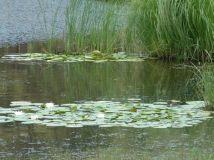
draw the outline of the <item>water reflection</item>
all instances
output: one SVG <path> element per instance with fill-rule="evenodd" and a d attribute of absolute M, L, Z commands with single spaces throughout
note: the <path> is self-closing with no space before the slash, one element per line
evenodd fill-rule
<path fill-rule="evenodd" d="M 0 93 L 1 105 L 8 105 L 11 101 L 20 100 L 27 100 L 35 102 L 45 102 L 52 101 L 56 103 L 67 103 L 75 101 L 88 100 L 124 100 L 128 98 L 140 98 L 147 102 L 160 100 L 177 99 L 198 100 L 195 96 L 193 86 L 188 85 L 188 83 L 193 76 L 192 71 L 186 69 L 182 70 L 173 68 L 167 64 L 149 61 L 147 62 L 138 62 L 128 63 L 124 62 L 116 63 L 71 63 L 63 64 L 57 63 L 53 64 L 41 63 L 0 63 L 1 72 L 0 79 Z"/>
<path fill-rule="evenodd" d="M 27 100 L 35 102 L 45 102 L 52 101 L 56 103 L 67 103 L 75 101 L 90 100 L 110 100 L 121 101 L 130 98 L 140 98 L 144 101 L 151 102 L 159 100 L 176 99 L 198 100 L 194 90 L 194 85 L 187 85 L 192 83 L 193 74 L 192 70 L 186 69 L 175 69 L 173 64 L 150 61 L 145 62 L 95 63 L 51 63 L 53 64 L 35 62 L 29 63 L 10 63 L 0 62 L 0 106 L 7 107 L 11 101 L 20 100 Z M 200 150 L 205 154 L 213 153 L 213 142 L 209 139 L 213 139 L 213 120 L 209 120 L 197 126 L 181 129 L 139 129 L 115 127 L 111 128 L 85 127 L 80 129 L 56 128 L 49 128 L 42 126 L 25 126 L 18 123 L 12 124 L 0 124 L 0 158 L 7 157 L 24 159 L 25 158 L 34 156 L 46 159 L 53 157 L 60 159 L 65 155 L 68 160 L 71 157 L 79 159 L 83 158 L 96 159 L 140 159 L 145 154 L 155 159 L 162 157 L 178 154 L 190 150 L 194 147 Z"/>
<path fill-rule="evenodd" d="M 147 102 L 171 99 L 177 99 L 198 100 L 194 90 L 194 85 L 187 85 L 191 80 L 193 74 L 191 70 L 183 69 L 174 69 L 171 65 L 158 62 L 146 61 L 147 62 L 129 63 L 102 63 L 98 64 L 84 63 L 57 64 L 35 63 L 8 63 L 0 62 L 0 107 L 8 107 L 11 101 L 20 100 L 27 100 L 35 102 L 45 102 L 52 101 L 56 103 L 67 103 L 75 101 L 88 100 L 112 99 L 120 101 L 129 98 L 141 98 Z M 214 152 L 214 145 L 212 140 L 214 139 L 213 118 L 197 126 L 180 129 L 144 129 L 122 128 L 115 127 L 109 128 L 86 127 L 79 129 L 57 128 L 49 128 L 41 126 L 25 126 L 17 123 L 13 124 L 0 124 L 0 159 L 7 157 L 24 159 L 33 156 L 43 157 L 43 159 L 51 159 L 51 156 L 58 157 L 59 160 L 66 151 L 69 157 L 73 157 L 79 159 L 89 157 L 100 159 L 105 156 L 109 159 L 108 155 L 113 159 L 141 159 L 143 155 L 147 154 L 154 159 L 160 159 L 171 155 L 175 158 L 177 154 L 186 153 L 193 148 L 196 148 L 206 155 Z M 47 33 L 45 34 L 40 22 L 42 17 L 36 14 L 39 10 L 38 5 L 33 5 L 37 1 L 24 1 L 16 0 L 14 1 L 7 1 L 7 7 L 5 1 L 0 1 L 2 7 L 0 17 L 3 26 L 1 28 L 4 34 L 0 38 L 0 43 L 4 44 L 8 42 L 13 43 L 30 41 L 36 39 L 43 39 L 47 38 Z M 0 49 L 1 56 L 7 53 L 44 52 L 46 47 L 46 43 L 36 42 L 20 44 L 16 46 L 6 46 Z M 64 20 L 60 19 L 58 25 L 58 32 L 61 33 L 63 29 Z M 56 52 L 61 52 L 63 47 L 56 39 Z M 53 13 L 51 8 L 47 8 L 47 16 Z M 47 4 L 58 1 L 47 0 Z M 63 0 L 63 6 L 66 6 L 67 0 Z"/>

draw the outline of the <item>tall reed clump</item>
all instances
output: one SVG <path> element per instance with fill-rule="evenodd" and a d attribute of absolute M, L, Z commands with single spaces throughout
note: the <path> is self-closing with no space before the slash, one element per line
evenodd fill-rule
<path fill-rule="evenodd" d="M 108 53 L 123 50 L 124 44 L 124 26 L 120 19 L 122 15 L 121 14 L 121 8 L 123 8 L 122 4 L 116 1 L 111 3 L 99 1 L 89 0 L 70 0 L 66 12 L 66 35 L 65 39 L 66 45 L 66 53 L 80 53 L 87 52 L 95 50 L 99 50 L 103 52 Z"/>
<path fill-rule="evenodd" d="M 206 65 L 200 70 L 199 71 L 200 75 L 199 88 L 204 99 L 207 103 L 210 109 L 214 110 L 214 66 L 212 65 Z"/>
<path fill-rule="evenodd" d="M 173 57 L 184 60 L 202 60 L 207 59 L 208 56 L 214 56 L 214 11 L 214 1 L 210 0 L 133 0 L 131 4 L 132 4 L 132 11 L 131 15 L 129 19 L 129 26 L 131 23 L 132 29 L 130 30 L 134 30 L 136 39 L 140 42 L 143 47 L 143 50 L 156 56 L 163 57 Z"/>
<path fill-rule="evenodd" d="M 44 31 L 44 34 L 47 35 L 47 40 L 46 42 L 42 44 L 41 49 L 42 47 L 42 51 L 49 52 L 55 52 L 57 47 L 59 46 L 60 38 L 58 38 L 56 37 L 60 35 L 57 34 L 57 21 L 61 18 L 60 16 L 60 12 L 62 8 L 61 4 L 62 2 L 61 0 L 59 1 L 52 1 L 48 2 L 45 0 L 37 0 L 39 6 L 40 12 L 39 16 L 38 14 L 38 19 L 42 18 L 40 23 L 42 24 L 42 27 Z M 50 12 L 47 12 L 47 8 L 48 9 L 52 11 L 51 15 Z M 32 43 L 32 47 L 34 44 L 35 43 Z"/>
<path fill-rule="evenodd" d="M 133 0 L 130 4 L 131 7 L 129 17 L 128 15 L 127 34 L 126 40 L 127 38 L 127 44 L 131 44 L 131 41 L 136 46 L 132 48 L 139 48 L 139 50 L 142 50 L 146 52 L 150 52 L 152 53 L 156 51 L 158 49 L 155 49 L 158 44 L 156 29 L 157 20 L 156 16 L 157 10 L 157 4 L 156 0 Z"/>

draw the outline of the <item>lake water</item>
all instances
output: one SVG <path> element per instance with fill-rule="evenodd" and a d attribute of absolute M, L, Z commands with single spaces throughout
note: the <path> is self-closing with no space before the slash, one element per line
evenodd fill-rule
<path fill-rule="evenodd" d="M 89 100 L 105 100 L 122 101 L 131 98 L 140 98 L 145 102 L 152 102 L 162 100 L 176 99 L 191 100 L 200 100 L 194 89 L 193 73 L 189 68 L 182 69 L 173 64 L 152 61 L 132 62 L 85 63 L 56 63 L 52 64 L 42 63 L 28 63 L 0 62 L 1 71 L 0 78 L 0 103 L 1 107 L 9 107 L 10 102 L 21 100 L 36 102 L 53 102 L 58 104 Z M 61 159 L 63 154 L 69 157 L 80 159 L 141 159 L 143 155 L 148 155 L 153 159 L 158 159 L 178 155 L 186 155 L 194 149 L 198 149 L 204 154 L 209 154 L 213 152 L 213 142 L 209 140 L 214 139 L 213 128 L 213 118 L 196 126 L 179 129 L 154 129 L 150 128 L 144 129 L 140 129 L 116 127 L 110 128 L 86 127 L 79 129 L 71 129 L 60 127 L 50 128 L 42 126 L 33 125 L 33 126 L 17 124 L 0 124 L 0 156 L 2 159 L 8 157 L 12 158 L 14 157 L 22 159 L 35 156 L 45 159 L 53 157 Z"/>
<path fill-rule="evenodd" d="M 78 101 L 97 100 L 102 100 L 123 101 L 129 98 L 140 98 L 144 102 L 164 101 L 172 99 L 183 100 L 201 100 L 196 89 L 194 75 L 193 71 L 189 68 L 180 67 L 179 65 L 160 62 L 160 61 L 149 60 L 144 62 L 118 62 L 96 63 L 46 63 L 34 62 L 30 63 L 18 62 L 0 62 L 0 107 L 9 107 L 10 101 L 53 102 L 57 104 L 69 103 Z M 152 159 L 156 160 L 165 159 L 185 159 L 190 154 L 211 155 L 214 151 L 214 133 L 213 119 L 209 119 L 198 125 L 179 129 L 158 129 L 150 128 L 140 129 L 116 127 L 108 128 L 90 127 L 76 128 L 70 129 L 62 127 L 47 127 L 35 125 L 22 125 L 18 123 L 4 124 L 0 124 L 0 159 L 99 159 L 117 159 Z M 19 53 L 28 52 L 32 46 L 28 43 L 29 41 L 44 40 L 49 36 L 41 25 L 44 21 L 42 11 L 37 0 L 1 0 L 0 3 L 0 45 L 9 44 L 9 46 L 0 49 L 0 55 L 11 53 Z M 61 10 L 59 15 L 63 13 L 68 0 L 45 0 L 45 13 L 48 25 L 50 25 L 52 14 L 59 2 L 61 2 Z M 60 36 L 64 28 L 64 18 L 58 18 L 56 26 L 57 30 L 56 35 Z M 39 42 L 33 50 L 38 51 L 42 50 Z"/>
<path fill-rule="evenodd" d="M 64 19 L 64 13 L 68 0 L 12 0 L 14 1 L 8 0 L 1 0 L 0 3 L 1 8 L 0 11 L 0 23 L 1 21 L 0 30 L 0 45 L 10 44 L 14 45 L 18 43 L 22 43 L 35 40 L 44 40 L 50 37 L 50 32 L 46 32 L 51 30 L 51 24 L 53 20 L 53 16 L 59 6 L 61 11 L 59 11 L 55 26 L 55 36 L 60 36 L 64 29 L 65 20 Z M 40 1 L 43 7 L 40 7 Z M 47 25 L 47 29 L 45 29 L 45 24 Z"/>

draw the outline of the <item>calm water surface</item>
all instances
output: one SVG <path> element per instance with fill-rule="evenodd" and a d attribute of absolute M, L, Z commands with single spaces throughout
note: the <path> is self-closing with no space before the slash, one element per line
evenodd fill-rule
<path fill-rule="evenodd" d="M 51 23 L 53 22 L 53 18 L 57 8 L 60 8 L 57 19 L 55 25 L 55 36 L 60 36 L 64 29 L 65 20 L 64 17 L 64 13 L 68 0 L 0 0 L 0 24 L 1 22 L 0 29 L 0 46 L 7 44 L 13 44 L 22 43 L 35 40 L 44 40 L 50 37 L 50 32 L 49 32 L 52 28 Z M 42 6 L 43 7 L 38 3 L 41 2 Z"/>
<path fill-rule="evenodd" d="M 58 104 L 89 100 L 107 100 L 122 101 L 131 98 L 140 98 L 146 102 L 152 102 L 160 100 L 176 99 L 193 100 L 199 100 L 194 88 L 193 72 L 189 69 L 174 68 L 173 65 L 157 62 L 147 61 L 145 62 L 140 62 L 100 63 L 66 63 L 68 64 L 56 63 L 51 64 L 43 63 L 26 63 L 0 62 L 0 105 L 4 107 L 8 107 L 11 101 L 24 100 L 35 102 L 53 102 Z M 49 128 L 41 126 L 28 126 L 17 124 L 0 124 L 0 158 L 3 159 L 7 157 L 24 159 L 35 156 L 45 159 L 51 159 L 55 157 L 62 160 L 62 155 L 66 155 L 74 159 L 141 159 L 144 154 L 148 155 L 153 159 L 158 159 L 188 153 L 194 149 L 198 149 L 204 154 L 209 154 L 213 152 L 213 141 L 210 140 L 214 138 L 213 129 L 213 119 L 206 121 L 199 125 L 181 129 L 154 129 L 150 128 L 144 129 L 123 128 L 119 127 L 109 128 L 85 127 L 80 129 L 69 129 L 61 127 L 57 128 Z"/>
<path fill-rule="evenodd" d="M 145 102 L 152 102 L 162 100 L 176 99 L 183 100 L 200 100 L 195 89 L 193 76 L 193 72 L 189 69 L 175 68 L 174 65 L 157 62 L 148 61 L 146 62 L 128 63 L 124 62 L 118 63 L 69 63 L 65 64 L 59 63 L 50 64 L 44 63 L 26 63 L 0 62 L 0 107 L 8 107 L 11 101 L 22 100 L 36 102 L 53 102 L 58 104 L 78 101 L 95 100 L 104 100 L 123 101 L 129 98 L 140 98 Z M 119 127 L 108 128 L 86 127 L 78 129 L 70 129 L 61 127 L 51 128 L 36 125 L 30 126 L 18 124 L 0 124 L 0 159 L 28 159 L 31 157 L 38 159 L 63 159 L 104 159 L 108 160 L 131 159 L 135 160 L 140 159 L 146 155 L 152 159 L 156 160 L 169 158 L 169 159 L 185 155 L 195 150 L 200 151 L 200 154 L 208 155 L 214 152 L 214 135 L 213 124 L 214 120 L 210 119 L 196 126 L 180 129 L 154 129 L 150 128 L 144 129 L 123 128 Z M 40 51 L 41 46 L 28 44 L 29 41 L 48 39 L 49 36 L 44 27 L 44 15 L 47 21 L 47 29 L 50 30 L 50 26 L 54 12 L 59 3 L 61 8 L 56 24 L 56 36 L 60 37 L 64 29 L 64 12 L 68 0 L 45 0 L 44 8 L 46 13 L 42 14 L 41 8 L 36 0 L 0 0 L 0 46 L 7 44 L 21 44 L 13 47 L 0 48 L 0 56 L 8 53 L 29 52 L 29 50 Z"/>

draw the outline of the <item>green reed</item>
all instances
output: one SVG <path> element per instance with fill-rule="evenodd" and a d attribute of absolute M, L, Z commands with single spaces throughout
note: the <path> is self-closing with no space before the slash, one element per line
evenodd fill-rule
<path fill-rule="evenodd" d="M 120 15 L 123 4 L 117 2 L 117 1 L 109 3 L 107 2 L 88 0 L 70 0 L 66 12 L 66 35 L 65 39 L 66 43 L 66 52 L 69 53 L 77 52 L 78 53 L 86 52 L 95 50 L 99 50 L 103 52 L 110 53 L 123 49 L 124 42 L 123 33 L 123 26 L 120 22 L 121 15 Z"/>
<path fill-rule="evenodd" d="M 174 57 L 178 59 L 187 60 L 205 60 L 209 55 L 213 56 L 214 50 L 214 11 L 214 1 L 210 0 L 187 0 L 189 1 L 181 0 L 132 0 L 132 8 L 133 12 L 129 23 L 133 24 L 137 37 L 141 43 L 144 51 L 153 55 L 161 57 Z"/>
<path fill-rule="evenodd" d="M 203 69 L 198 70 L 199 72 L 199 82 L 198 87 L 199 85 L 199 90 L 204 99 L 207 103 L 208 105 L 208 109 L 209 109 L 213 110 L 214 108 L 214 97 L 213 99 L 214 95 L 214 66 L 212 65 L 206 65 L 201 68 Z"/>
<path fill-rule="evenodd" d="M 43 29 L 46 35 L 47 33 L 48 35 L 48 39 L 42 46 L 42 50 L 45 52 L 55 52 L 56 50 L 56 46 L 58 46 L 59 38 L 56 38 L 56 36 L 57 20 L 62 17 L 59 17 L 59 13 L 61 9 L 62 6 L 61 5 L 62 0 L 60 0 L 57 2 L 57 6 L 54 2 L 56 1 L 52 1 L 51 3 L 48 3 L 44 0 L 37 0 L 38 4 L 39 4 L 40 10 L 41 15 L 38 15 L 42 17 L 42 22 L 41 22 Z M 48 21 L 49 17 L 50 16 L 46 13 L 46 9 L 49 8 L 53 11 L 52 17 L 51 15 L 51 22 Z"/>
<path fill-rule="evenodd" d="M 143 52 L 149 55 L 164 58 L 174 58 L 184 60 L 201 60 L 205 61 L 214 55 L 214 1 L 210 0 L 136 0 L 117 0 L 113 1 L 89 0 L 69 0 L 65 15 L 65 19 L 66 23 L 64 37 L 64 49 L 67 54 L 90 52 L 94 50 L 99 50 L 102 52 L 109 53 L 122 51 L 129 52 Z M 50 39 L 48 50 L 53 52 L 53 48 L 56 44 L 53 37 Z M 59 11 L 57 9 L 56 14 L 54 14 L 52 27 L 55 28 L 56 17 Z M 54 35 L 54 29 L 53 29 L 50 35 Z"/>

